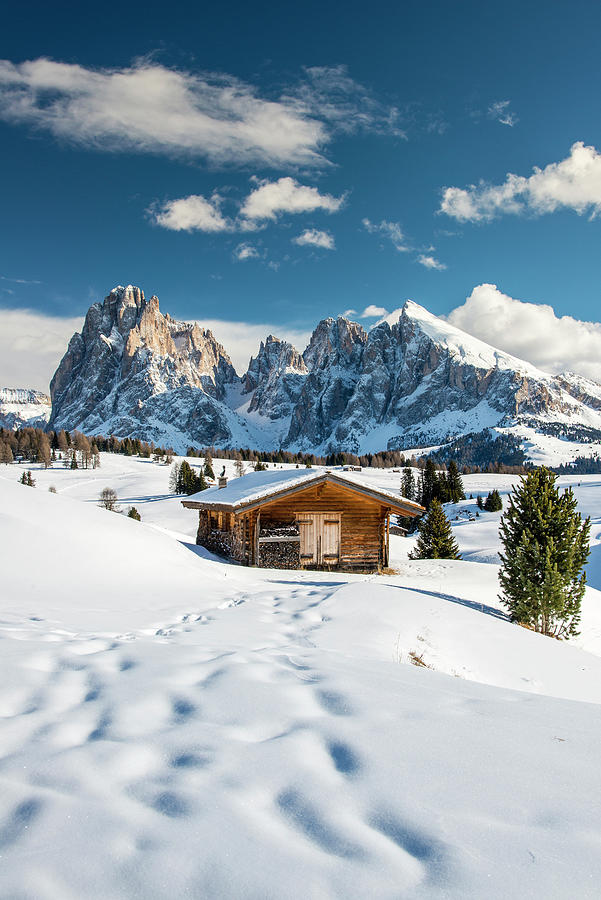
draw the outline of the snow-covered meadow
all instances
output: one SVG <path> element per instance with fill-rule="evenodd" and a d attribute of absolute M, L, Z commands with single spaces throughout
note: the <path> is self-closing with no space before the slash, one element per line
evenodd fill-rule
<path fill-rule="evenodd" d="M 498 513 L 476 513 L 476 496 L 496 487 L 507 495 L 515 476 L 474 475 L 463 478 L 468 500 L 448 509 L 464 561 L 409 561 L 412 539 L 391 536 L 392 575 L 383 576 L 248 569 L 226 563 L 194 545 L 196 516 L 168 492 L 169 469 L 147 460 L 104 454 L 98 470 L 32 469 L 37 488 L 17 485 L 22 466 L 0 466 L 0 862 L 0 896 L 26 898 L 305 897 L 598 897 L 601 880 L 601 768 L 598 763 L 601 705 L 601 476 L 570 478 L 583 512 L 592 516 L 592 551 L 580 639 L 567 643 L 552 641 L 509 623 L 497 598 Z M 123 510 L 134 504 L 142 516 L 141 524 L 97 507 L 98 495 L 104 486 L 116 489 Z M 381 469 L 361 473 L 385 489 L 398 489 L 401 474 Z"/>

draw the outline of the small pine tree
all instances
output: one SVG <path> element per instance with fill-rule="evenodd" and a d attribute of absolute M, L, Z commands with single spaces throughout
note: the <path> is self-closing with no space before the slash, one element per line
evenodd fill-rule
<path fill-rule="evenodd" d="M 137 521 L 141 521 L 141 517 L 140 514 L 135 507 L 131 506 L 128 511 L 127 516 L 127 517 L 131 518 Z"/>
<path fill-rule="evenodd" d="M 465 499 L 465 495 L 462 480 L 455 461 L 451 460 L 448 465 L 447 478 L 447 488 L 450 501 L 456 503 Z"/>
<path fill-rule="evenodd" d="M 254 471 L 265 471 L 266 467 L 264 463 L 259 459 L 257 459 L 257 460 L 254 467 Z M 298 469 L 298 465 L 297 463 L 297 467 Z"/>
<path fill-rule="evenodd" d="M 206 450 L 204 460 L 204 469 L 203 471 L 205 476 L 214 480 L 215 480 L 215 476 L 213 468 L 213 461 L 212 456 L 209 450 Z"/>
<path fill-rule="evenodd" d="M 419 536 L 413 553 L 409 554 L 410 559 L 461 559 L 457 544 L 453 537 L 450 524 L 444 512 L 440 503 L 437 499 L 433 499 L 430 504 L 430 508 L 427 515 L 419 521 Z"/>
<path fill-rule="evenodd" d="M 24 485 L 35 487 L 36 483 L 35 479 L 33 478 L 30 470 L 26 471 L 28 472 L 23 472 L 21 477 L 18 482 Z"/>
<path fill-rule="evenodd" d="M 409 500 L 415 500 L 416 490 L 414 476 L 411 467 L 405 467 L 403 470 L 401 482 L 401 495 Z"/>
<path fill-rule="evenodd" d="M 495 489 L 489 493 L 484 503 L 484 509 L 489 512 L 499 511 L 503 509 L 503 505 L 501 497 L 498 490 Z"/>
<path fill-rule="evenodd" d="M 512 620 L 543 634 L 563 638 L 577 635 L 581 604 L 586 586 L 584 567 L 589 555 L 590 518 L 583 520 L 577 509 L 577 502 L 570 488 L 561 493 L 556 485 L 557 475 L 544 466 L 525 475 L 509 497 L 509 505 L 501 520 L 500 535 L 503 547 L 499 577 L 501 588 L 500 598 L 509 611 Z"/>
<path fill-rule="evenodd" d="M 481 497 L 482 496 L 478 495 L 476 500 L 477 506 L 479 510 L 483 510 L 484 508 L 484 502 Z"/>
<path fill-rule="evenodd" d="M 428 458 L 422 471 L 420 495 L 419 503 L 428 510 L 433 499 L 437 496 L 438 488 L 438 478 L 435 466 L 433 460 Z"/>
<path fill-rule="evenodd" d="M 206 490 L 208 487 L 203 470 L 201 469 L 198 476 L 196 478 L 194 488 L 194 493 Z"/>

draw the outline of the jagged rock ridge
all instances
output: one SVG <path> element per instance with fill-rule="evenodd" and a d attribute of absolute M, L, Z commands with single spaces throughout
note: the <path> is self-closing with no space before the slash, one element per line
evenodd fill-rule
<path fill-rule="evenodd" d="M 182 451 L 189 445 L 276 447 L 322 452 L 337 448 L 357 452 L 443 441 L 471 431 L 519 422 L 558 422 L 601 430 L 601 386 L 575 375 L 552 376 L 464 333 L 411 301 L 368 332 L 344 317 L 321 320 L 302 356 L 291 344 L 269 335 L 241 378 L 237 375 L 227 353 L 210 332 L 194 324 L 178 322 L 161 313 L 156 296 L 146 301 L 141 289 L 131 286 L 114 288 L 104 301 L 89 308 L 82 333 L 74 335 L 51 384 L 52 427 L 77 428 L 88 433 L 111 433 L 167 443 Z"/>

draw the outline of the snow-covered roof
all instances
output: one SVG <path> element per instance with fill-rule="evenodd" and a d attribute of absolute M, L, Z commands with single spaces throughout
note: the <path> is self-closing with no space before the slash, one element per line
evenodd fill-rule
<path fill-rule="evenodd" d="M 390 501 L 393 505 L 415 510 L 416 515 L 422 511 L 422 507 L 396 493 L 377 487 L 358 473 L 304 468 L 305 469 L 269 470 L 249 473 L 230 481 L 225 488 L 213 487 L 189 496 L 182 504 L 193 508 L 228 507 L 235 511 L 270 497 L 300 487 L 309 486 L 314 482 L 329 481 L 335 483 L 346 482 L 349 487 L 357 489 L 374 497 Z"/>

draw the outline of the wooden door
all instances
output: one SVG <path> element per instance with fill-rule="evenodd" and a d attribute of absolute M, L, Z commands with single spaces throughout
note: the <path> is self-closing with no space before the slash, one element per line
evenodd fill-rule
<path fill-rule="evenodd" d="M 316 516 L 313 514 L 306 514 L 302 513 L 297 518 L 300 534 L 300 562 L 301 566 L 317 564 L 317 539 Z"/>
<path fill-rule="evenodd" d="M 331 565 L 339 563 L 340 554 L 340 515 L 328 513 L 320 515 L 320 533 L 321 539 L 319 548 L 321 552 L 320 564 Z"/>
<path fill-rule="evenodd" d="M 297 518 L 300 534 L 300 560 L 301 566 L 312 565 L 333 565 L 338 563 L 340 556 L 340 513 L 298 513 Z"/>

